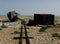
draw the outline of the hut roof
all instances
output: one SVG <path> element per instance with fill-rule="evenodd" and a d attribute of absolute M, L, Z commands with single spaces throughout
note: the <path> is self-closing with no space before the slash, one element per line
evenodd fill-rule
<path fill-rule="evenodd" d="M 45 15 L 43 16 L 47 15 L 45 16 L 54 15 L 52 14 L 33 14 L 36 15 Z"/>

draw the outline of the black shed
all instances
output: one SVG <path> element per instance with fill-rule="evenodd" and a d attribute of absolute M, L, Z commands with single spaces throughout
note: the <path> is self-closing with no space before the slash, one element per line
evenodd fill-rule
<path fill-rule="evenodd" d="M 35 25 L 39 24 L 44 25 L 54 25 L 54 15 L 52 14 L 34 14 L 34 19 Z"/>

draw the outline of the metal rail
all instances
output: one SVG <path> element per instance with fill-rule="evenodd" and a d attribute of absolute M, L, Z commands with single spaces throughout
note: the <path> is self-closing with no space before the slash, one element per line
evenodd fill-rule
<path fill-rule="evenodd" d="M 25 32 L 26 40 L 26 44 L 30 44 L 29 38 L 27 33 L 26 26 L 25 24 L 24 26 Z"/>
<path fill-rule="evenodd" d="M 22 44 L 22 33 L 23 35 L 22 30 L 22 25 L 21 27 L 21 31 L 19 40 L 19 44 Z"/>
<path fill-rule="evenodd" d="M 20 37 L 14 37 L 14 39 L 19 39 L 19 44 L 23 44 L 23 41 L 21 40 L 25 39 L 26 40 L 26 44 L 30 44 L 29 38 L 34 38 L 32 37 L 28 37 L 27 28 L 26 30 L 26 25 L 24 25 L 24 30 L 21 26 Z M 23 29 L 25 33 L 25 37 L 23 37 L 23 33 L 24 35 L 23 31 Z"/>
<path fill-rule="evenodd" d="M 23 30 L 21 26 L 21 31 L 19 40 L 19 44 L 22 44 L 22 39 L 25 38 L 26 40 L 26 44 L 30 44 L 29 38 L 27 32 L 26 25 L 24 25 L 25 37 L 21 36 L 23 35 Z"/>

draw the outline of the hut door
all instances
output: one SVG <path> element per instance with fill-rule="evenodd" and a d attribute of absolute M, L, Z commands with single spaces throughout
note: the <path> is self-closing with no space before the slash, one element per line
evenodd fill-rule
<path fill-rule="evenodd" d="M 43 16 L 42 20 L 44 21 L 42 21 L 43 23 L 41 24 L 46 25 L 46 16 Z"/>

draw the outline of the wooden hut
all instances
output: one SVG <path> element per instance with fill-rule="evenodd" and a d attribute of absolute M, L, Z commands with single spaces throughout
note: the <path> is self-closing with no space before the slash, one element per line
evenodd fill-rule
<path fill-rule="evenodd" d="M 52 14 L 34 14 L 34 23 L 35 25 L 39 24 L 44 25 L 54 25 L 54 15 Z"/>

